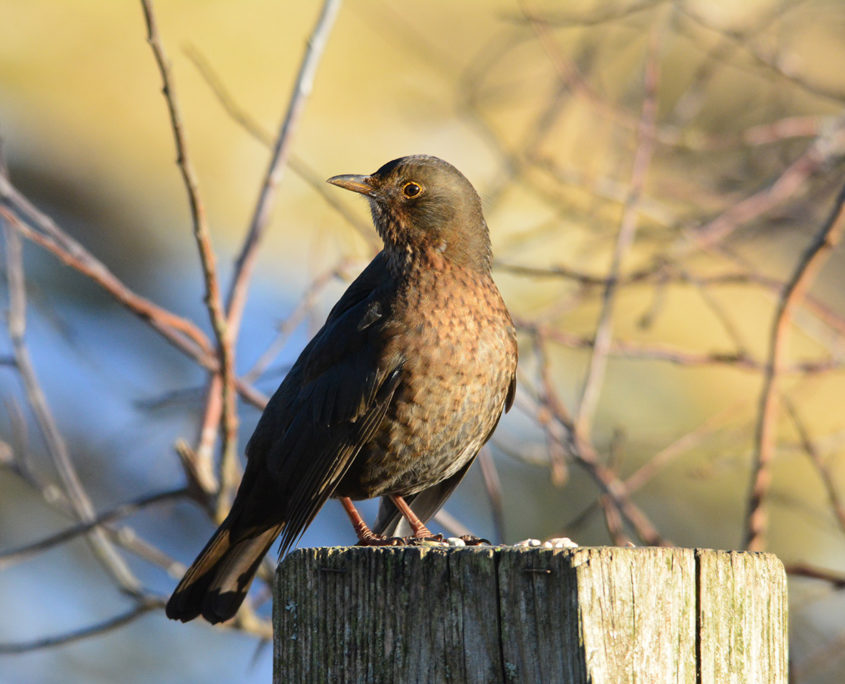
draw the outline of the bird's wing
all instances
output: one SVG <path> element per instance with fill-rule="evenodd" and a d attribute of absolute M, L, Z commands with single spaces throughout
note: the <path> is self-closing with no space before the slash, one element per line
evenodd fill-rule
<path fill-rule="evenodd" d="M 350 287 L 331 312 L 325 324 L 308 345 L 268 404 L 247 447 L 247 467 L 233 510 L 240 503 L 244 509 L 242 519 L 244 527 L 259 523 L 284 522 L 281 547 L 282 553 L 293 544 L 334 490 L 360 449 L 379 427 L 401 379 L 403 360 L 399 355 L 385 355 L 385 331 L 382 322 L 390 300 L 382 296 L 389 278 L 383 259 L 378 256 Z M 250 497 L 250 489 L 258 496 Z"/>
<path fill-rule="evenodd" d="M 401 378 L 401 367 L 393 370 L 379 383 L 372 397 L 356 418 L 327 425 L 315 422 L 305 409 L 299 412 L 288 431 L 268 457 L 268 467 L 276 472 L 276 481 L 288 488 L 286 524 L 281 537 L 281 553 L 285 552 L 298 538 L 325 502 L 332 494 L 361 448 L 370 438 L 381 423 Z"/>

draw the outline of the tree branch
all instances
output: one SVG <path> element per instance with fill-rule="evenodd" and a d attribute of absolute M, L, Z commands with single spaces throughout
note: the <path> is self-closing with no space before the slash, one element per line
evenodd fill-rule
<path fill-rule="evenodd" d="M 141 0 L 147 29 L 147 40 L 152 49 L 163 84 L 163 92 L 167 105 L 177 153 L 177 162 L 187 194 L 191 213 L 193 233 L 200 258 L 205 286 L 205 302 L 215 336 L 220 367 L 219 382 L 215 376 L 209 387 L 210 401 L 221 404 L 219 414 L 213 417 L 213 425 L 207 419 L 201 432 L 201 447 L 197 450 L 201 458 L 207 454 L 210 463 L 211 448 L 201 448 L 212 443 L 217 431 L 217 417 L 222 414 L 223 432 L 222 448 L 223 460 L 221 470 L 226 470 L 226 464 L 236 457 L 235 451 L 237 443 L 237 416 L 234 369 L 234 337 L 231 333 L 224 310 L 217 275 L 215 254 L 212 246 L 204 205 L 200 196 L 198 183 L 188 151 L 182 119 L 170 74 L 169 63 L 159 34 L 151 0 Z"/>
<path fill-rule="evenodd" d="M 582 439 L 589 439 L 594 415 L 603 383 L 612 336 L 614 309 L 618 280 L 623 261 L 633 244 L 637 228 L 638 205 L 642 194 L 646 175 L 653 154 L 657 109 L 657 89 L 659 81 L 659 68 L 661 37 L 661 27 L 654 27 L 652 33 L 645 69 L 644 82 L 645 91 L 638 133 L 638 142 L 632 170 L 628 197 L 625 204 L 604 292 L 588 369 L 581 391 L 574 418 L 575 429 Z"/>
<path fill-rule="evenodd" d="M 150 494 L 99 513 L 92 519 L 84 523 L 78 524 L 34 542 L 6 551 L 0 551 L 0 571 L 10 566 L 25 560 L 40 552 L 69 541 L 80 535 L 88 532 L 98 526 L 125 517 L 153 504 L 183 497 L 188 494 L 188 489 L 184 487 Z"/>
<path fill-rule="evenodd" d="M 51 412 L 45 396 L 38 381 L 25 341 L 26 319 L 26 298 L 21 241 L 18 233 L 7 226 L 4 231 L 6 246 L 6 272 L 9 296 L 9 310 L 7 323 L 17 370 L 23 384 L 28 401 L 46 445 L 49 456 L 61 480 L 66 494 L 77 517 L 85 523 L 96 519 L 94 508 L 72 462 L 69 451 Z M 86 537 L 96 557 L 122 589 L 132 595 L 139 595 L 141 584 L 101 529 L 95 528 Z"/>
<path fill-rule="evenodd" d="M 840 238 L 845 225 L 845 185 L 836 199 L 831 214 L 805 251 L 795 269 L 780 299 L 771 328 L 768 364 L 759 400 L 759 410 L 755 433 L 755 449 L 750 492 L 745 524 L 744 546 L 750 550 L 764 550 L 768 523 L 765 502 L 771 479 L 771 464 L 774 452 L 775 432 L 777 420 L 777 392 L 778 378 L 785 358 L 789 327 L 793 310 L 797 307 L 828 255 Z"/>
<path fill-rule="evenodd" d="M 0 654 L 19 654 L 59 646 L 106 633 L 129 623 L 148 612 L 162 608 L 166 602 L 161 598 L 146 598 L 141 600 L 132 608 L 106 620 L 75 630 L 61 634 L 24 642 L 12 643 L 0 643 Z"/>

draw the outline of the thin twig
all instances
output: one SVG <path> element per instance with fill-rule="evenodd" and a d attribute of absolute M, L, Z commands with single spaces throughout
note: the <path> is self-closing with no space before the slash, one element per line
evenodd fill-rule
<path fill-rule="evenodd" d="M 620 21 L 633 15 L 654 8 L 660 4 L 664 4 L 665 0 L 636 0 L 626 5 L 611 3 L 598 5 L 582 12 L 580 8 L 573 12 L 568 9 L 555 8 L 551 11 L 544 14 L 542 21 L 554 26 L 577 27 L 594 26 L 611 22 Z M 527 11 L 523 10 L 524 16 L 530 20 L 537 21 Z M 513 21 L 519 20 L 521 17 L 504 17 Z"/>
<path fill-rule="evenodd" d="M 127 624 L 150 611 L 162 608 L 165 602 L 163 598 L 145 598 L 138 601 L 134 607 L 113 617 L 86 627 L 61 634 L 18 643 L 0 643 L 0 654 L 20 654 L 62 645 L 105 633 Z"/>
<path fill-rule="evenodd" d="M 573 428 L 570 416 L 567 409 L 559 399 L 552 379 L 550 366 L 545 346 L 546 340 L 542 335 L 534 335 L 534 353 L 537 360 L 538 370 L 538 377 L 541 389 L 539 393 L 541 407 L 536 416 L 536 421 L 545 434 L 552 483 L 556 486 L 562 487 L 568 479 L 568 469 L 566 461 L 566 451 L 567 435 L 561 432 L 562 423 L 567 431 Z M 553 413 L 557 414 L 559 420 L 553 420 Z"/>
<path fill-rule="evenodd" d="M 765 53 L 742 33 L 726 28 L 717 26 L 707 20 L 705 16 L 694 11 L 692 6 L 687 3 L 676 3 L 675 8 L 698 25 L 715 32 L 737 43 L 761 66 L 780 77 L 815 95 L 831 99 L 841 105 L 845 100 L 845 92 L 811 80 L 808 76 L 795 73 L 788 65 L 788 60 L 775 60 Z"/>
<path fill-rule="evenodd" d="M 661 361 L 681 366 L 697 366 L 720 365 L 742 370 L 759 371 L 767 369 L 765 363 L 741 351 L 688 352 L 682 349 L 659 344 L 642 344 L 621 340 L 614 340 L 606 351 L 608 355 L 632 360 Z M 581 349 L 591 349 L 594 345 L 594 340 L 587 336 L 572 334 L 544 324 L 526 321 L 520 317 L 513 316 L 520 329 L 530 333 L 540 335 L 550 342 L 572 348 Z M 831 358 L 801 361 L 782 367 L 782 373 L 808 375 L 823 373 L 841 368 L 845 362 Z"/>
<path fill-rule="evenodd" d="M 556 430 L 550 426 L 548 434 L 560 441 L 562 446 L 571 450 L 575 463 L 587 473 L 607 498 L 601 501 L 606 508 L 612 506 L 618 509 L 625 522 L 631 526 L 642 542 L 648 545 L 664 545 L 669 543 L 661 535 L 642 510 L 632 502 L 624 485 L 612 470 L 601 463 L 597 452 L 591 442 L 582 438 L 575 430 L 572 418 L 553 386 L 544 387 L 544 394 L 543 398 L 531 397 L 533 403 L 530 407 L 529 414 L 537 421 L 543 420 L 544 408 L 569 438 L 563 436 Z M 521 382 L 522 392 L 518 393 L 517 401 L 525 402 L 529 395 L 525 392 L 526 382 Z"/>
<path fill-rule="evenodd" d="M 592 424 L 605 374 L 608 351 L 611 343 L 617 283 L 623 260 L 631 248 L 636 234 L 638 207 L 643 190 L 646 174 L 652 158 L 657 109 L 657 88 L 659 80 L 659 67 L 661 38 L 660 27 L 655 27 L 652 32 L 645 70 L 644 81 L 645 92 L 638 134 L 638 142 L 632 170 L 629 193 L 624 209 L 612 257 L 608 280 L 604 292 L 589 365 L 575 413 L 575 428 L 582 438 L 588 439 L 591 432 Z"/>
<path fill-rule="evenodd" d="M 778 21 L 782 21 L 785 17 L 787 10 L 792 10 L 806 0 L 798 0 L 787 5 L 783 3 L 776 3 L 759 15 L 752 25 L 732 37 L 722 36 L 722 40 L 711 47 L 708 40 L 705 58 L 682 97 L 678 99 L 670 115 L 672 119 L 688 122 L 699 113 L 705 102 L 704 85 L 717 74 L 717 65 L 721 63 L 729 63 L 730 57 Z"/>
<path fill-rule="evenodd" d="M 777 387 L 779 374 L 785 358 L 789 327 L 793 311 L 800 302 L 828 255 L 840 238 L 845 225 L 845 186 L 836 199 L 830 216 L 808 246 L 798 263 L 781 297 L 773 320 L 769 345 L 769 360 L 759 401 L 759 410 L 755 433 L 755 449 L 748 509 L 745 522 L 745 547 L 756 552 L 765 548 L 765 537 L 768 525 L 765 501 L 771 479 L 771 464 L 774 452 L 775 433 L 777 418 Z"/>
<path fill-rule="evenodd" d="M 214 448 L 220 425 L 225 409 L 225 384 L 221 373 L 210 375 L 205 392 L 205 401 L 197 438 L 197 446 L 194 451 L 197 471 L 203 474 L 197 481 L 211 487 L 204 492 L 208 497 L 217 496 L 214 508 L 214 519 L 219 525 L 225 517 L 230 504 L 229 497 L 223 493 L 222 479 L 234 477 L 234 472 L 230 472 L 236 465 L 235 455 L 227 456 L 234 446 L 234 442 L 229 442 L 224 445 L 229 448 L 221 448 L 221 458 L 219 469 L 215 472 L 214 463 Z"/>
<path fill-rule="evenodd" d="M 276 140 L 255 209 L 239 255 L 235 263 L 233 278 L 226 300 L 227 323 L 231 344 L 236 343 L 259 244 L 269 220 L 293 139 L 293 133 L 304 110 L 305 102 L 312 89 L 318 64 L 327 43 L 329 33 L 341 4 L 339 0 L 325 0 L 320 15 L 308 40 L 305 53 L 279 134 Z M 237 462 L 234 450 L 224 451 L 221 466 L 221 485 L 217 511 L 219 518 L 222 508 L 228 507 L 228 502 L 237 484 Z"/>
<path fill-rule="evenodd" d="M 6 270 L 9 298 L 9 309 L 7 323 L 18 373 L 24 386 L 28 401 L 46 445 L 49 456 L 62 482 L 63 487 L 77 517 L 84 522 L 90 522 L 96 518 L 94 507 L 75 469 L 66 443 L 55 421 L 36 375 L 25 340 L 26 320 L 26 298 L 21 241 L 19 233 L 6 225 L 4 232 L 6 247 Z M 141 584 L 101 529 L 95 528 L 86 537 L 96 557 L 123 590 L 132 595 L 139 595 Z"/>
<path fill-rule="evenodd" d="M 670 264 L 662 261 L 621 275 L 617 280 L 617 287 L 640 284 L 645 286 L 653 282 L 690 282 L 700 287 L 744 285 L 755 285 L 766 289 L 779 296 L 786 286 L 781 280 L 749 269 L 715 274 L 694 274 L 687 268 L 675 268 Z M 570 280 L 582 286 L 595 286 L 606 287 L 610 279 L 605 276 L 590 274 L 568 266 L 558 265 L 543 267 L 506 263 L 497 260 L 494 265 L 498 270 L 534 278 L 560 278 Z M 808 294 L 804 305 L 823 323 L 839 333 L 845 336 L 845 319 L 816 297 Z"/>
<path fill-rule="evenodd" d="M 838 589 L 845 588 L 845 574 L 803 563 L 793 563 L 785 565 L 785 569 L 788 575 L 792 577 L 801 577 L 820 580 L 828 583 L 834 588 Z"/>
<path fill-rule="evenodd" d="M 638 490 L 654 477 L 657 473 L 680 455 L 688 451 L 701 442 L 705 436 L 713 432 L 728 418 L 735 416 L 742 402 L 737 402 L 711 415 L 696 428 L 680 436 L 671 443 L 656 453 L 646 462 L 624 480 L 624 484 L 629 495 Z"/>
<path fill-rule="evenodd" d="M 782 401 L 798 434 L 803 449 L 810 459 L 820 476 L 832 510 L 842 531 L 845 532 L 845 505 L 840 495 L 833 476 L 810 436 L 806 425 L 799 415 L 798 409 L 788 397 L 782 397 Z"/>
<path fill-rule="evenodd" d="M 243 108 L 238 103 L 203 53 L 192 44 L 185 50 L 187 55 L 231 119 L 252 137 L 267 148 L 272 149 L 274 144 L 274 136 Z M 310 187 L 334 210 L 355 229 L 372 248 L 380 248 L 381 242 L 369 223 L 350 211 L 346 203 L 339 200 L 337 193 L 331 191 L 323 178 L 307 163 L 301 158 L 291 153 L 288 156 L 287 167 Z"/>
<path fill-rule="evenodd" d="M 48 481 L 37 471 L 31 468 L 23 455 L 25 451 L 26 438 L 19 436 L 26 426 L 22 424 L 13 431 L 18 438 L 12 458 L 12 471 L 21 478 L 33 489 L 39 493 L 46 504 L 70 518 L 76 518 L 74 508 L 68 496 L 56 485 Z M 98 528 L 105 532 L 113 543 L 152 563 L 160 566 L 174 577 L 182 577 L 186 568 L 178 563 L 158 549 L 138 537 L 131 528 L 125 526 L 120 528 L 114 527 L 106 521 Z M 15 419 L 21 424 L 21 419 Z M 13 411 L 12 417 L 16 418 Z"/>
<path fill-rule="evenodd" d="M 59 532 L 34 542 L 6 551 L 0 551 L 0 571 L 10 566 L 23 561 L 40 552 L 69 541 L 80 535 L 88 532 L 98 526 L 132 514 L 150 505 L 161 502 L 183 497 L 189 492 L 185 487 L 150 494 L 99 513 L 92 520 L 72 526 Z"/>
<path fill-rule="evenodd" d="M 204 205 L 200 196 L 198 182 L 188 151 L 183 122 L 170 73 L 169 63 L 159 34 L 151 0 L 141 0 L 147 29 L 147 40 L 153 52 L 163 84 L 162 91 L 166 101 L 177 153 L 177 162 L 187 194 L 192 220 L 192 228 L 200 259 L 205 287 L 205 302 L 214 332 L 220 365 L 219 382 L 212 380 L 209 389 L 210 394 L 220 393 L 220 398 L 209 399 L 215 404 L 219 401 L 223 430 L 221 471 L 234 457 L 237 444 L 237 418 L 234 365 L 235 336 L 231 334 L 224 309 L 217 276 L 216 259 L 212 244 Z M 207 454 L 209 463 L 211 459 L 211 449 L 207 446 L 212 443 L 217 430 L 216 419 L 213 425 L 204 424 L 198 454 L 201 458 Z"/>
<path fill-rule="evenodd" d="M 707 308 L 712 312 L 735 347 L 737 356 L 748 356 L 748 344 L 736 323 L 731 317 L 726 309 L 705 284 L 689 274 L 687 274 L 687 280 L 694 285 L 701 299 Z"/>
<path fill-rule="evenodd" d="M 235 265 L 233 280 L 228 293 L 226 307 L 229 324 L 233 331 L 233 337 L 237 337 L 258 246 L 270 217 L 278 188 L 288 156 L 294 132 L 304 109 L 305 103 L 312 90 L 318 64 L 327 43 L 329 33 L 341 4 L 340 0 L 325 0 L 318 20 L 308 40 L 305 54 L 293 90 L 287 110 L 274 146 L 270 161 L 245 239 Z"/>
<path fill-rule="evenodd" d="M 630 538 L 625 534 L 624 529 L 623 521 L 618 508 L 609 504 L 609 498 L 606 494 L 599 497 L 598 504 L 603 509 L 605 523 L 608 534 L 614 545 L 619 546 L 628 546 L 632 545 Z"/>
<path fill-rule="evenodd" d="M 602 97 L 580 72 L 574 61 L 567 57 L 559 47 L 552 34 L 548 19 L 535 13 L 526 0 L 521 0 L 520 7 L 525 21 L 529 23 L 539 42 L 560 79 L 571 92 L 587 100 L 595 111 L 629 130 L 638 130 L 642 134 L 642 117 L 638 118 L 624 108 Z M 657 133 L 657 126 L 652 126 L 648 133 L 653 138 Z"/>
<path fill-rule="evenodd" d="M 181 317 L 155 304 L 131 290 L 102 263 L 58 226 L 52 219 L 36 208 L 9 183 L 8 179 L 0 175 L 0 198 L 13 210 L 26 216 L 33 226 L 4 207 L 0 206 L 0 215 L 8 225 L 27 239 L 48 251 L 66 265 L 87 277 L 101 287 L 119 303 L 148 324 L 176 347 L 201 366 L 212 372 L 219 371 L 219 363 L 205 334 L 189 320 Z M 236 378 L 236 388 L 245 400 L 261 409 L 266 403 L 266 397 L 247 382 Z"/>
<path fill-rule="evenodd" d="M 724 240 L 737 229 L 764 214 L 780 204 L 804 187 L 806 180 L 821 168 L 826 158 L 823 145 L 816 139 L 770 184 L 739 202 L 733 204 L 719 215 L 686 235 L 682 242 L 672 251 L 677 254 L 703 248 Z"/>
<path fill-rule="evenodd" d="M 4 177 L 0 175 L 0 197 L 9 208 L 0 207 L 0 214 L 6 223 L 27 239 L 50 252 L 63 263 L 84 275 L 108 292 L 115 300 L 152 327 L 175 346 L 206 367 L 216 365 L 209 342 L 204 333 L 191 322 L 155 304 L 132 291 L 107 268 L 80 244 L 67 235 L 52 219 L 35 208 Z M 15 214 L 24 214 L 28 221 Z"/>
<path fill-rule="evenodd" d="M 305 318 L 308 312 L 313 306 L 319 294 L 333 279 L 341 277 L 341 273 L 349 263 L 349 259 L 342 259 L 337 265 L 319 274 L 313 279 L 293 310 L 279 325 L 276 337 L 246 373 L 241 377 L 245 382 L 253 383 L 263 374 L 267 367 L 282 349 L 289 337 Z"/>
<path fill-rule="evenodd" d="M 705 436 L 712 432 L 727 418 L 736 414 L 740 401 L 707 418 L 701 425 L 681 436 L 652 456 L 641 466 L 623 481 L 623 485 L 628 495 L 632 495 L 660 472 L 664 468 L 681 454 L 686 452 L 701 442 Z M 574 528 L 584 523 L 601 505 L 601 501 L 593 501 L 588 505 L 570 521 L 563 526 L 564 531 Z"/>

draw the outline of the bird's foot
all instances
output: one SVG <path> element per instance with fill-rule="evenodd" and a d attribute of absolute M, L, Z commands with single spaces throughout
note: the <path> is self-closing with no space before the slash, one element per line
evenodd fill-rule
<path fill-rule="evenodd" d="M 338 497 L 352 523 L 359 541 L 358 540 L 357 546 L 396 546 L 405 545 L 406 542 L 402 539 L 397 537 L 386 537 L 372 531 L 360 515 L 350 498 L 346 497 Z"/>
<path fill-rule="evenodd" d="M 429 534 L 415 535 L 405 538 L 407 545 L 421 545 L 434 543 L 437 544 L 445 543 L 445 537 L 441 534 L 433 534 L 426 530 Z"/>
<path fill-rule="evenodd" d="M 372 538 L 362 539 L 357 542 L 356 546 L 370 547 L 389 546 L 403 546 L 407 544 L 405 539 L 397 537 L 381 537 L 373 536 Z"/>
<path fill-rule="evenodd" d="M 371 532 L 371 534 L 360 539 L 355 546 L 372 546 L 376 547 L 381 546 L 402 546 L 407 545 L 407 541 L 403 538 L 397 537 L 385 537 Z"/>
<path fill-rule="evenodd" d="M 483 545 L 491 545 L 488 540 L 471 535 L 465 535 L 458 537 L 450 537 L 446 538 L 441 534 L 429 534 L 427 535 L 416 535 L 405 538 L 405 542 L 409 545 L 422 546 L 437 546 L 460 547 Z"/>

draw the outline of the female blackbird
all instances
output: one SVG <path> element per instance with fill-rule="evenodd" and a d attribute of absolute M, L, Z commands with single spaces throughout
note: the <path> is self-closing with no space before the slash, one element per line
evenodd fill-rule
<path fill-rule="evenodd" d="M 246 469 L 230 513 L 182 579 L 166 606 L 167 617 L 187 621 L 201 615 L 214 624 L 235 615 L 264 555 L 279 534 L 283 555 L 302 533 L 328 498 L 338 497 L 351 518 L 361 544 L 387 544 L 406 519 L 415 538 L 431 536 L 424 525 L 456 487 L 514 399 L 517 350 L 515 328 L 491 274 L 492 252 L 479 197 L 467 179 L 453 166 L 435 156 L 415 155 L 391 161 L 369 176 L 335 175 L 329 183 L 366 195 L 384 248 L 344 293 L 269 402 L 247 446 Z M 351 500 L 384 496 L 374 533 L 365 525 Z"/>

